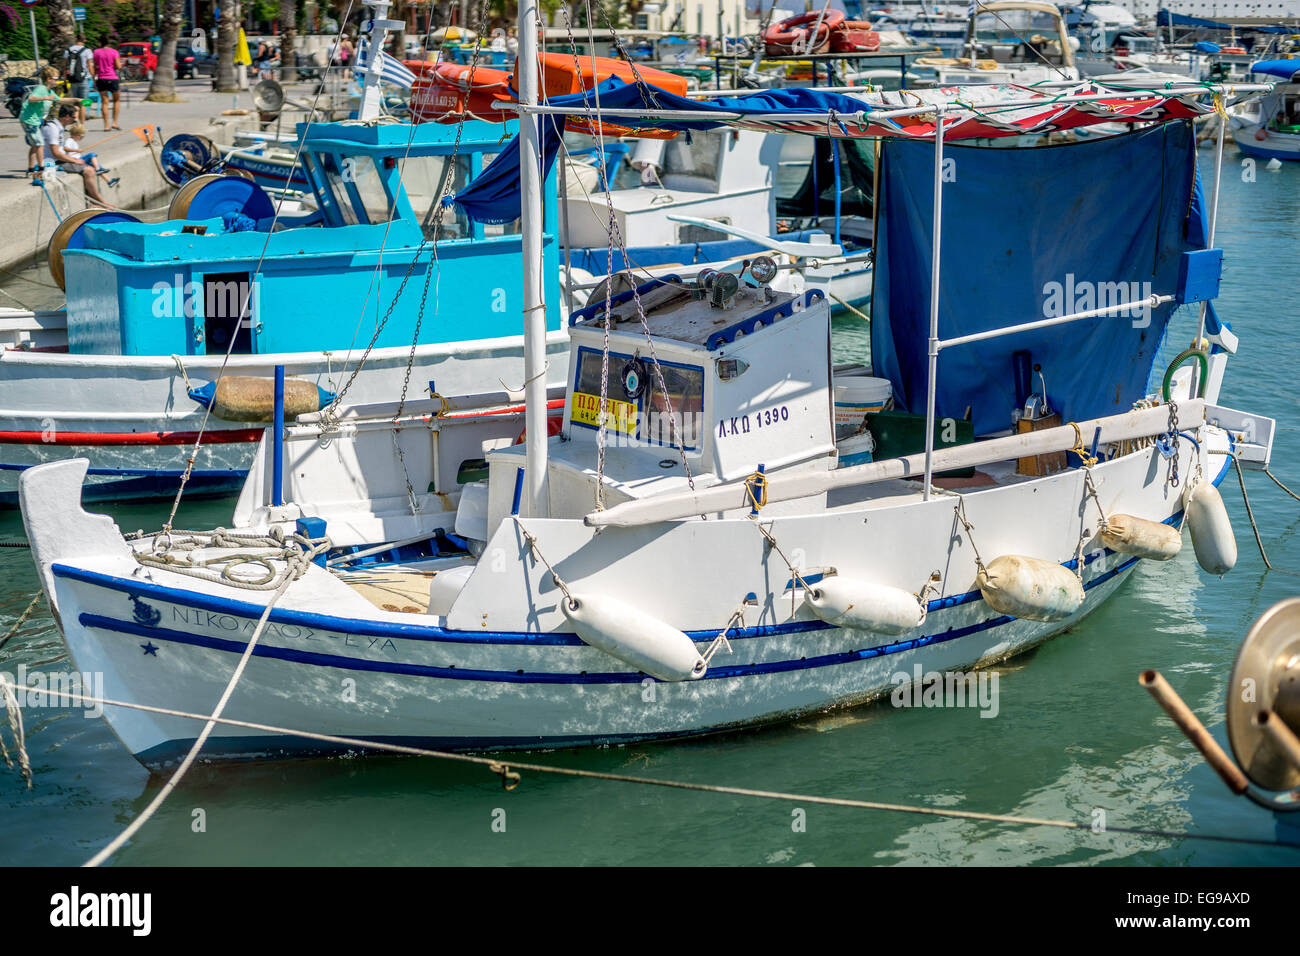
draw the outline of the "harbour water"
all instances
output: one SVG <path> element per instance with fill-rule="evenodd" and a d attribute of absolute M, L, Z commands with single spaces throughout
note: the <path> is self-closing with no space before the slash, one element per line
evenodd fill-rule
<path fill-rule="evenodd" d="M 685 742 L 527 755 L 526 761 L 649 777 L 1061 820 L 1121 827 L 1273 840 L 1273 818 L 1230 794 L 1136 681 L 1141 669 L 1159 668 L 1223 744 L 1223 694 L 1238 643 L 1253 619 L 1274 602 L 1300 592 L 1300 576 L 1266 571 L 1252 538 L 1234 474 L 1221 485 L 1237 532 L 1240 562 L 1222 581 L 1200 572 L 1189 548 L 1167 565 L 1143 565 L 1097 613 L 1037 651 L 999 666 L 997 715 L 985 719 L 978 708 L 896 708 L 888 701 L 778 727 Z M 423 759 L 367 757 L 195 769 L 115 863 L 125 865 L 309 864 L 313 865 L 534 864 L 1029 864 L 1254 865 L 1300 863 L 1300 851 L 1276 846 L 1044 828 L 832 807 L 526 773 L 511 793 L 487 769 Z M 1241 351 L 1230 363 L 1222 401 L 1279 417 L 1272 468 L 1281 480 L 1300 490 L 1300 434 L 1295 423 L 1300 381 L 1291 365 L 1300 310 L 1291 270 L 1300 258 L 1300 164 L 1250 170 L 1228 149 L 1217 235 L 1227 259 L 1219 310 L 1241 336 Z M 28 792 L 17 773 L 0 771 L 6 864 L 79 864 L 120 831 L 161 786 L 130 757 L 104 722 L 69 709 L 24 711 L 35 786 Z M 1262 536 L 1275 567 L 1300 571 L 1300 506 L 1256 472 L 1245 476 Z M 0 669 L 69 669 L 56 629 L 43 604 L 0 654 Z M 37 590 L 36 574 L 26 550 L 0 549 L 0 627 L 6 630 Z M 207 528 L 228 521 L 233 501 L 186 501 L 176 525 Z M 860 318 L 837 318 L 837 359 L 860 358 L 867 338 Z M 157 528 L 167 512 L 164 504 L 110 509 L 124 530 Z M 19 516 L 0 513 L 0 541 L 23 537 Z M 1185 321 L 1167 352 L 1186 346 Z"/>

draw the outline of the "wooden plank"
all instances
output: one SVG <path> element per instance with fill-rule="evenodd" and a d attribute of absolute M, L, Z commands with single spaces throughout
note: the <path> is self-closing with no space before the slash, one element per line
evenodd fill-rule
<path fill-rule="evenodd" d="M 934 451 L 933 460 L 934 472 L 982 466 L 999 461 L 1070 450 L 1081 434 L 1089 447 L 1096 434 L 1099 445 L 1162 434 L 1169 428 L 1169 406 L 1161 405 L 1078 423 L 1078 431 L 1071 425 L 996 438 Z M 748 506 L 743 482 L 733 482 L 704 489 L 621 503 L 612 508 L 587 514 L 583 521 L 590 527 L 632 527 L 734 510 Z M 833 490 L 924 474 L 924 452 L 911 455 L 811 474 L 783 476 L 778 473 L 767 477 L 768 504 L 824 494 Z M 1205 422 L 1205 400 L 1197 399 L 1179 403 L 1176 423 L 1180 429 L 1196 428 Z"/>

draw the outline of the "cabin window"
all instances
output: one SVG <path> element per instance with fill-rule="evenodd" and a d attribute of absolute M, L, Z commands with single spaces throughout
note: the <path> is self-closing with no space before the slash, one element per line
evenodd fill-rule
<path fill-rule="evenodd" d="M 977 15 L 974 27 L 977 56 L 1011 64 L 1063 65 L 1064 59 L 1056 17 L 1044 12 L 1011 9 Z"/>
<path fill-rule="evenodd" d="M 606 393 L 608 405 L 607 430 L 611 437 L 621 433 L 651 444 L 675 445 L 680 441 L 686 450 L 698 450 L 702 433 L 704 376 L 702 367 L 660 361 L 660 366 L 668 397 L 666 401 L 651 363 L 641 357 L 611 352 L 609 359 L 610 375 Z M 602 369 L 602 354 L 594 349 L 581 348 L 571 398 L 571 424 L 594 429 L 598 428 Z M 641 360 L 644 389 L 639 396 L 629 396 L 622 387 L 620 372 L 633 359 Z M 676 421 L 676 437 L 673 424 L 674 417 Z"/>
<path fill-rule="evenodd" d="M 385 187 L 384 181 L 372 157 L 366 156 L 348 157 L 346 162 L 351 172 L 351 180 L 368 221 L 373 224 L 381 224 L 389 221 L 393 216 L 394 204 Z"/>
<path fill-rule="evenodd" d="M 437 202 L 446 181 L 448 166 L 451 156 L 413 156 L 399 161 L 402 186 L 412 207 L 413 213 L 421 222 L 426 238 L 440 240 L 470 238 L 472 234 L 470 223 L 459 207 L 454 206 L 443 209 L 436 236 L 433 231 Z M 454 173 L 446 187 L 454 193 L 470 182 L 471 156 L 463 154 L 456 157 Z"/>
<path fill-rule="evenodd" d="M 340 168 L 336 157 L 328 153 L 319 153 L 318 159 L 336 206 L 342 218 L 344 225 L 357 225 L 360 221 L 349 192 L 343 172 Z"/>
<path fill-rule="evenodd" d="M 666 188 L 673 189 L 716 191 L 723 145 L 724 135 L 730 135 L 725 131 L 695 131 L 689 134 L 683 133 L 665 143 L 661 180 Z"/>

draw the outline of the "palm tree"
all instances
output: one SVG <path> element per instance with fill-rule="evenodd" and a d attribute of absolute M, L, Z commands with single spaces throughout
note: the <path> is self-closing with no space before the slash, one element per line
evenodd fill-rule
<path fill-rule="evenodd" d="M 155 102 L 178 102 L 175 85 L 175 70 L 169 67 L 175 63 L 177 43 L 184 16 L 186 0 L 165 0 L 163 7 L 161 38 L 158 67 L 154 72 L 149 92 L 146 99 Z"/>
<path fill-rule="evenodd" d="M 76 29 L 73 11 L 73 0 L 52 0 L 48 3 L 49 33 L 50 46 L 48 53 L 49 62 L 62 71 L 65 66 L 64 53 L 74 42 Z"/>
<path fill-rule="evenodd" d="M 236 0 L 219 0 L 219 9 L 218 32 L 216 44 L 217 63 L 216 88 L 218 92 L 236 92 L 238 88 L 233 59 L 238 27 L 236 20 Z"/>
<path fill-rule="evenodd" d="M 281 0 L 280 11 L 280 57 L 281 67 L 280 78 L 282 82 L 292 82 L 296 80 L 296 55 L 295 51 L 297 12 L 296 0 Z"/>

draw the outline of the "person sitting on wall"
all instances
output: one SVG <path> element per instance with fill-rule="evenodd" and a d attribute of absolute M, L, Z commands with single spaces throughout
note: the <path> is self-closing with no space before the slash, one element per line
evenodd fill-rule
<path fill-rule="evenodd" d="M 105 201 L 99 193 L 96 178 L 96 171 L 92 164 L 71 154 L 66 151 L 67 128 L 76 124 L 77 109 L 72 105 L 59 106 L 57 119 L 53 117 L 47 118 L 41 127 L 41 132 L 44 150 L 50 158 L 56 162 L 60 170 L 70 173 L 77 173 L 82 176 L 86 196 L 89 201 L 106 209 L 116 208 Z"/>

